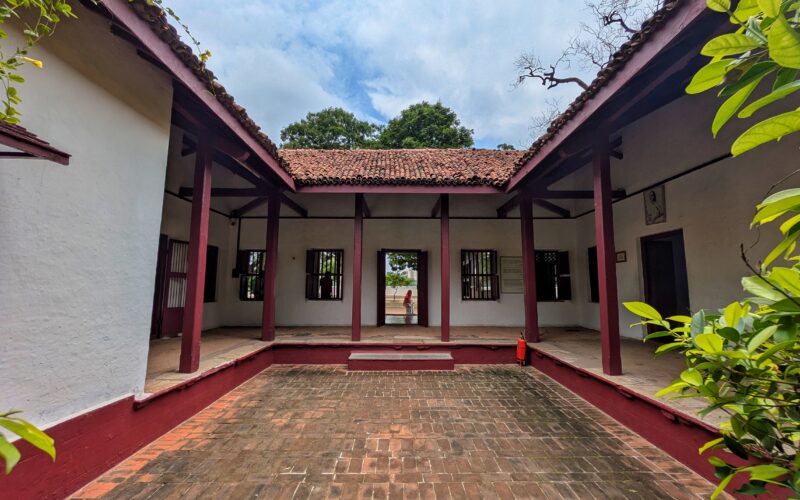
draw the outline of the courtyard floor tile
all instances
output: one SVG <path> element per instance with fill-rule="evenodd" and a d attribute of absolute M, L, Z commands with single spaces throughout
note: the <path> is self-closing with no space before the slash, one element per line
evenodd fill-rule
<path fill-rule="evenodd" d="M 77 492 L 73 498 L 386 498 L 390 499 L 495 498 L 706 498 L 713 489 L 712 485 L 574 394 L 533 369 L 510 366 L 462 366 L 451 372 L 350 372 L 339 366 L 272 366 Z"/>

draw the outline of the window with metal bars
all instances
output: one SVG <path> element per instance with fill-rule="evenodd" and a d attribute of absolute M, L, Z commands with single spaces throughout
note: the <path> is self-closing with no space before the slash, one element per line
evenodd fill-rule
<path fill-rule="evenodd" d="M 571 300 L 571 288 L 569 264 L 569 256 L 567 251 L 545 250 L 535 251 L 535 272 L 537 296 L 537 301 L 541 302 L 552 301 L 562 301 Z"/>
<path fill-rule="evenodd" d="M 499 284 L 497 254 L 496 250 L 461 250 L 461 266 L 462 300 L 497 300 L 499 296 Z"/>
<path fill-rule="evenodd" d="M 239 272 L 240 285 L 239 290 L 239 299 L 242 301 L 263 301 L 264 276 L 266 252 L 263 250 L 243 250 L 239 252 L 237 260 L 237 268 Z"/>
<path fill-rule="evenodd" d="M 343 300 L 343 249 L 308 249 L 306 259 L 306 300 Z"/>

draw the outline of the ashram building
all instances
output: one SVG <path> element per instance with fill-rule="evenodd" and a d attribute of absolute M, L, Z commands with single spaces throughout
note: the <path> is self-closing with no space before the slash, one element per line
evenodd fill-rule
<path fill-rule="evenodd" d="M 0 409 L 18 409 L 57 439 L 57 462 L 20 444 L 24 457 L 12 475 L 0 477 L 0 496 L 33 498 L 66 496 L 271 364 L 347 364 L 355 353 L 391 367 L 391 357 L 371 359 L 376 352 L 435 353 L 455 364 L 513 363 L 517 337 L 525 334 L 531 363 L 700 473 L 704 462 L 691 447 L 714 433 L 713 423 L 698 421 L 688 409 L 653 399 L 652 392 L 674 375 L 650 356 L 626 357 L 646 333 L 620 303 L 641 300 L 674 314 L 721 306 L 741 295 L 740 245 L 756 241 L 748 226 L 754 208 L 774 183 L 796 169 L 798 138 L 792 136 L 736 158 L 727 149 L 744 124 L 732 123 L 714 141 L 709 127 L 719 102 L 713 95 L 686 96 L 682 89 L 703 61 L 698 48 L 728 26 L 700 0 L 672 1 L 618 52 L 611 63 L 528 150 L 279 150 L 195 57 L 158 12 L 143 1 L 107 0 L 98 6 L 76 5 L 79 21 L 66 22 L 32 54 L 46 62 L 46 72 L 29 76 L 23 87 L 22 126 L 0 125 L 0 330 Z M 407 307 L 385 282 L 395 253 L 409 258 L 411 304 Z M 752 255 L 770 247 L 769 235 L 763 234 Z"/>

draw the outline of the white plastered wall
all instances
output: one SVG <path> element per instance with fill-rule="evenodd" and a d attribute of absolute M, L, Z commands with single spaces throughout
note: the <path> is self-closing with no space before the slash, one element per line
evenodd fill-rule
<path fill-rule="evenodd" d="M 617 264 L 619 302 L 644 300 L 644 285 L 642 273 L 641 237 L 679 229 L 683 230 L 691 310 L 717 309 L 744 295 L 739 280 L 749 273 L 740 257 L 740 243 L 748 247 L 758 239 L 756 232 L 748 230 L 755 208 L 772 185 L 796 169 L 800 137 L 790 136 L 778 143 L 773 143 L 736 158 L 725 159 L 665 184 L 667 220 L 664 224 L 645 225 L 643 195 L 639 194 L 613 204 L 616 250 L 627 252 L 627 262 Z M 693 96 L 683 98 L 646 117 L 623 131 L 623 161 L 612 160 L 613 188 L 624 187 L 631 193 L 724 154 L 745 124 L 735 119 L 715 140 L 711 137 L 710 126 L 714 112 L 721 101 L 711 96 Z M 599 306 L 589 302 L 587 247 L 594 245 L 594 213 L 576 219 L 578 279 L 574 284 L 580 315 L 580 325 L 599 329 Z M 750 252 L 753 262 L 763 257 L 775 242 L 776 227 L 761 229 L 760 241 Z M 644 333 L 640 327 L 628 327 L 637 319 L 620 305 L 620 334 L 640 339 Z M 571 184 L 583 188 L 590 187 L 587 168 L 583 179 Z M 780 188 L 797 187 L 797 180 L 790 180 Z"/>
<path fill-rule="evenodd" d="M 144 381 L 169 130 L 172 89 L 170 78 L 137 56 L 134 48 L 109 33 L 109 22 L 73 3 L 80 20 L 62 22 L 53 38 L 45 40 L 29 54 L 44 61 L 44 69 L 24 68 L 25 83 L 20 86 L 22 125 L 73 156 L 68 167 L 41 160 L 0 160 L 0 231 L 3 247 L 0 257 L 0 395 L 0 409 L 24 409 L 24 417 L 45 426 L 141 390 Z M 12 32 L 4 44 L 21 43 L 19 33 Z"/>
<path fill-rule="evenodd" d="M 277 325 L 282 326 L 325 325 L 351 325 L 352 298 L 353 220 L 348 218 L 353 213 L 353 195 L 306 195 L 296 197 L 309 211 L 312 216 L 329 218 L 282 218 L 280 222 L 278 266 L 276 285 Z M 520 223 L 518 218 L 502 219 L 491 218 L 502 201 L 501 197 L 477 196 L 451 196 L 450 248 L 451 324 L 455 326 L 522 326 L 524 319 L 522 294 L 501 294 L 499 301 L 463 301 L 460 296 L 460 249 L 496 249 L 499 256 L 521 256 Z M 429 256 L 429 319 L 432 326 L 440 325 L 440 220 L 429 216 L 436 199 L 429 195 L 368 195 L 367 199 L 372 217 L 364 220 L 362 292 L 362 324 L 375 325 L 377 321 L 377 256 L 380 249 L 416 249 L 427 251 Z M 339 248 L 344 250 L 344 295 L 342 301 L 307 301 L 304 297 L 305 263 L 306 250 L 314 248 Z M 219 272 L 226 282 L 224 325 L 260 326 L 262 315 L 262 302 L 238 301 L 238 279 L 230 277 L 234 263 L 236 231 L 231 233 L 232 246 L 227 267 Z M 573 229 L 576 221 L 536 219 L 535 226 L 537 247 L 541 249 L 568 250 L 573 261 L 575 239 Z M 574 301 L 539 303 L 540 323 L 545 326 L 578 324 L 578 309 Z M 260 219 L 243 219 L 240 246 L 242 250 L 265 248 L 266 220 Z M 282 207 L 282 215 L 294 215 L 288 208 Z"/>

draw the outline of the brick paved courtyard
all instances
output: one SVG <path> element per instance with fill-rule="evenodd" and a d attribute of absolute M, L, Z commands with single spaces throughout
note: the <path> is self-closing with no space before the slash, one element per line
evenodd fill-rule
<path fill-rule="evenodd" d="M 513 366 L 462 367 L 453 372 L 348 372 L 342 367 L 278 366 L 269 368 L 78 492 L 76 498 L 416 498 L 707 498 L 713 486 L 553 381 L 532 369 Z"/>

